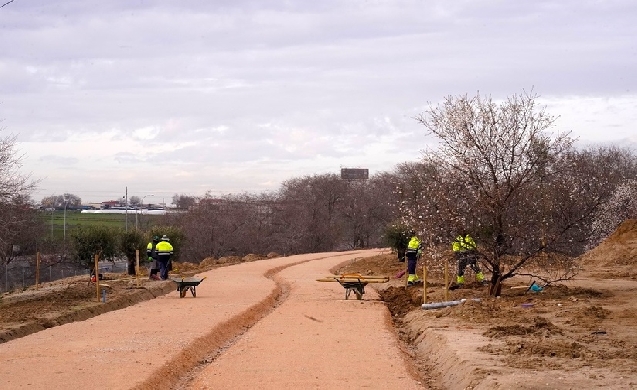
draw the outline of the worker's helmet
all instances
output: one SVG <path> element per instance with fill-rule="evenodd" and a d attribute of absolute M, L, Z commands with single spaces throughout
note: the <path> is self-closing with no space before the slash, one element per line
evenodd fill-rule
<path fill-rule="evenodd" d="M 160 237 L 156 235 L 152 237 L 152 241 L 154 242 L 158 242 L 160 241 Z"/>
<path fill-rule="evenodd" d="M 168 237 L 165 235 L 163 235 L 161 239 L 163 241 L 170 241 Z"/>
<path fill-rule="evenodd" d="M 408 233 L 410 237 L 414 236 L 416 235 L 416 231 L 414 229 L 410 229 Z"/>

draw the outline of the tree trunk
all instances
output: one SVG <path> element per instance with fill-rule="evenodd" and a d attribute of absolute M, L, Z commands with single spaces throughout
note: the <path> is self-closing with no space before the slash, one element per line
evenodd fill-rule
<path fill-rule="evenodd" d="M 499 278 L 494 282 L 492 279 L 489 290 L 489 294 L 490 296 L 494 296 L 496 297 L 501 295 L 501 289 L 502 287 L 501 282 L 502 282 L 501 278 Z"/>
<path fill-rule="evenodd" d="M 128 275 L 135 275 L 136 273 L 136 265 L 134 260 L 130 260 L 130 258 L 127 262 L 127 271 Z"/>
<path fill-rule="evenodd" d="M 500 267 L 499 260 L 496 260 L 493 265 L 493 272 L 490 283 L 489 292 L 489 296 L 500 296 L 501 292 L 502 275 Z"/>

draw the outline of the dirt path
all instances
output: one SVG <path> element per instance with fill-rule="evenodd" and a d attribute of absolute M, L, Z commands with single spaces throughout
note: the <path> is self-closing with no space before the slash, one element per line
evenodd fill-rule
<path fill-rule="evenodd" d="M 290 285 L 289 297 L 276 310 L 254 326 L 218 359 L 204 369 L 187 388 L 194 389 L 218 389 L 230 387 L 240 389 L 296 389 L 324 388 L 328 389 L 357 388 L 417 389 L 422 387 L 410 374 L 399 348 L 399 342 L 392 329 L 388 311 L 373 289 L 367 288 L 362 301 L 354 299 L 344 300 L 345 289 L 337 283 L 322 283 L 314 281 L 318 276 L 330 275 L 329 269 L 343 262 L 341 258 L 332 257 L 321 260 L 305 263 L 283 270 L 279 275 L 284 282 Z"/>
<path fill-rule="evenodd" d="M 197 388 L 240 388 L 245 387 L 280 388 L 288 384 L 301 384 L 305 387 L 359 387 L 364 384 L 374 387 L 380 377 L 391 388 L 417 388 L 417 383 L 409 375 L 388 322 L 386 310 L 370 290 L 365 301 L 342 301 L 343 289 L 337 283 L 319 283 L 314 280 L 327 272 L 330 267 L 357 257 L 372 256 L 379 251 L 303 255 L 252 262 L 213 270 L 201 275 L 208 277 L 197 289 L 197 298 L 188 297 L 180 299 L 176 291 L 165 296 L 89 319 L 52 328 L 0 345 L 0 388 L 22 389 L 79 388 L 138 389 L 182 388 L 184 384 Z M 215 368 L 223 364 L 223 376 Z"/>

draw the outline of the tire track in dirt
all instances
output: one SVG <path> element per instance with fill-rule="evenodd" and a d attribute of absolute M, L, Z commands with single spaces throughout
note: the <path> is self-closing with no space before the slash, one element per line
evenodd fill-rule
<path fill-rule="evenodd" d="M 155 371 L 148 380 L 133 388 L 136 390 L 167 390 L 187 388 L 189 383 L 208 365 L 221 355 L 225 350 L 231 346 L 254 325 L 273 311 L 289 297 L 290 283 L 277 275 L 285 269 L 305 263 L 324 259 L 330 257 L 351 256 L 351 252 L 346 254 L 321 257 L 300 261 L 273 268 L 265 272 L 263 276 L 275 282 L 275 288 L 266 298 L 239 314 L 222 323 L 218 324 L 205 335 L 197 339 L 182 349 L 180 353 Z"/>

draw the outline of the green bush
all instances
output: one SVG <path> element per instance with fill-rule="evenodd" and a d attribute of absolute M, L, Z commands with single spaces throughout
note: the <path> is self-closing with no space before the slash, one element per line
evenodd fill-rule
<path fill-rule="evenodd" d="M 399 223 L 393 223 L 386 227 L 385 233 L 385 237 L 387 245 L 397 252 L 397 256 L 399 261 L 404 261 L 405 253 L 410 239 L 409 234 L 409 227 L 403 224 Z"/>
<path fill-rule="evenodd" d="M 94 256 L 97 254 L 101 260 L 113 260 L 120 253 L 118 249 L 119 233 L 117 229 L 100 226 L 90 226 L 88 227 L 79 227 L 71 233 L 71 238 L 74 260 L 81 265 L 90 269 L 94 264 Z"/>
<path fill-rule="evenodd" d="M 136 251 L 139 250 L 140 263 L 146 261 L 146 251 L 147 243 L 145 239 L 146 238 L 142 232 L 138 230 L 130 230 L 128 231 L 120 232 L 119 247 L 120 252 L 127 258 L 127 271 L 129 275 L 135 275 L 136 271 Z"/>
<path fill-rule="evenodd" d="M 161 238 L 164 234 L 169 238 L 170 242 L 173 247 L 173 254 L 171 259 L 178 262 L 180 250 L 185 240 L 184 241 L 185 236 L 181 228 L 174 226 L 166 226 L 156 225 L 151 228 L 147 237 L 148 240 L 147 243 L 151 241 L 153 236 L 158 236 Z"/>

